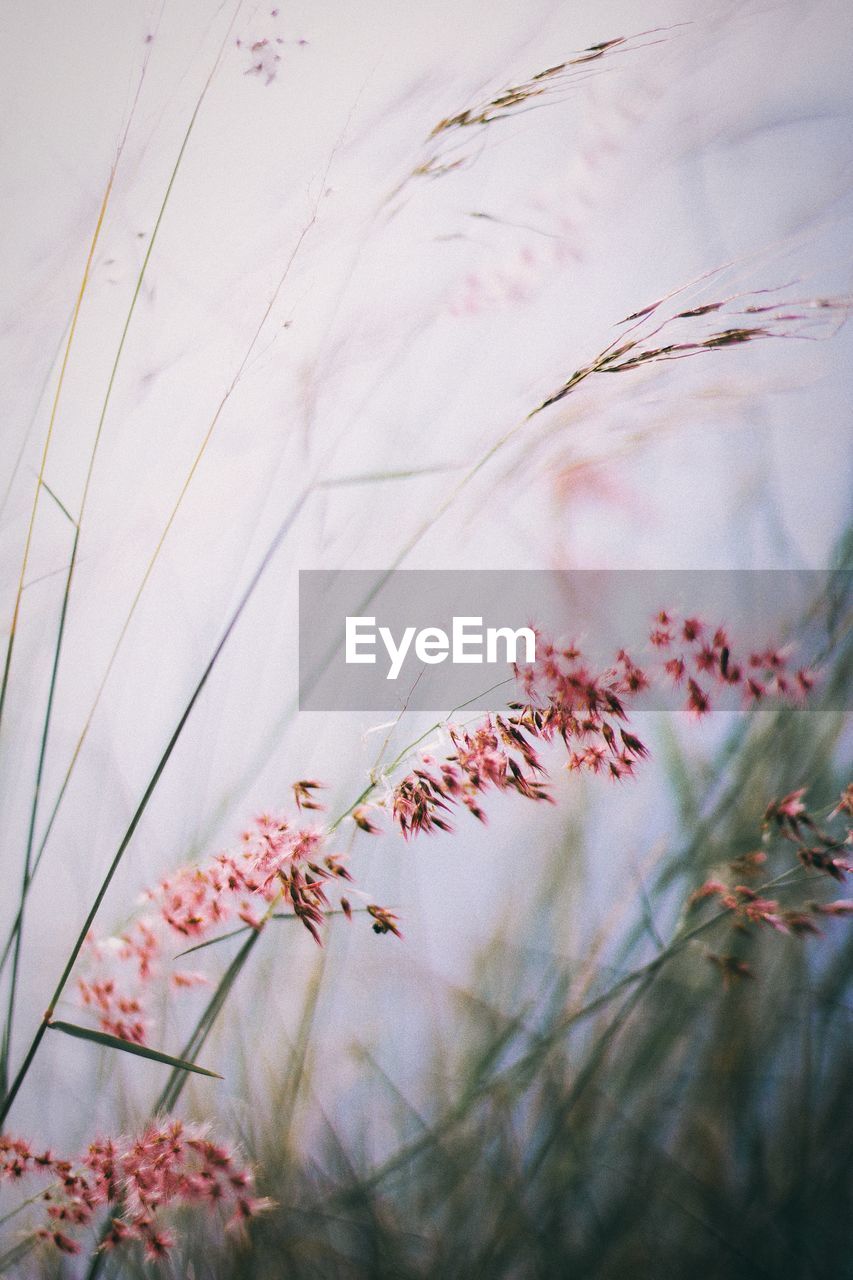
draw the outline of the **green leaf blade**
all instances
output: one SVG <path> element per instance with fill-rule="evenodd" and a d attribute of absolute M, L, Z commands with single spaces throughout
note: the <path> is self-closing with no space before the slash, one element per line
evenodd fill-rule
<path fill-rule="evenodd" d="M 173 1069 L 199 1074 L 214 1079 L 222 1079 L 222 1075 L 187 1060 L 178 1058 L 147 1046 L 134 1043 L 98 1030 L 62 1021 L 52 1021 L 48 1024 L 50 1029 L 62 1032 L 72 1037 L 96 1043 L 104 1047 L 115 1049 L 161 1063 Z"/>

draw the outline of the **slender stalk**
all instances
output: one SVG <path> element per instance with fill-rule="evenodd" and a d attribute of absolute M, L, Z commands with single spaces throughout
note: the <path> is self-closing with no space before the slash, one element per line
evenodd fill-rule
<path fill-rule="evenodd" d="M 83 923 L 42 1020 L 36 1032 L 21 1066 L 0 1108 L 0 1128 L 4 1123 L 30 1068 L 89 931 L 108 889 L 186 724 L 221 654 L 263 575 L 307 499 L 307 488 L 296 501 L 275 534 L 235 609 L 200 677 L 156 766 Z"/>
<path fill-rule="evenodd" d="M 40 1188 L 40 1190 L 18 1204 L 11 1210 L 0 1218 L 0 1227 L 4 1226 L 26 1208 L 37 1202 L 44 1200 L 46 1194 L 52 1191 L 61 1184 L 54 1182 L 45 1187 Z"/>
<path fill-rule="evenodd" d="M 73 309 L 63 328 L 33 411 L 26 429 L 8 479 L 0 504 L 0 520 L 3 517 L 29 442 L 38 419 L 40 410 L 45 399 L 57 365 L 66 342 L 73 313 Z"/>
<path fill-rule="evenodd" d="M 21 566 L 7 644 L 0 690 L 0 727 L 2 721 L 20 612 L 21 601 L 32 543 L 40 496 L 66 372 L 82 305 L 90 277 L 91 268 L 113 186 L 115 171 L 114 166 L 110 173 L 100 208 L 72 315 L 42 451 L 36 486 L 27 529 Z"/>
<path fill-rule="evenodd" d="M 0 1096 L 5 1095 L 8 1084 L 8 1065 L 12 1042 L 20 960 L 26 905 L 32 876 L 31 869 L 34 838 L 56 687 L 62 638 L 65 627 L 69 597 L 67 591 L 63 597 L 52 666 L 48 696 L 40 743 L 36 775 L 29 820 L 18 912 L 15 919 L 12 934 L 14 940 L 6 1019 L 0 1051 Z M 79 538 L 79 525 L 76 525 L 73 546 L 75 552 Z"/>
<path fill-rule="evenodd" d="M 257 324 L 244 354 L 209 423 L 138 585 L 98 686 L 73 751 L 40 841 L 33 865 L 33 875 L 40 863 L 101 699 L 141 599 L 223 412 L 244 374 L 260 337 L 307 235 L 317 220 L 321 196 L 317 197 L 311 217 L 301 231 L 280 278 Z M 153 245 L 190 133 L 215 70 L 215 65 L 197 103 L 169 182 L 139 276 L 111 374 L 91 458 L 82 507 L 78 519 L 81 523 L 97 447 L 119 360 Z M 69 593 L 76 562 L 76 544 L 67 573 L 66 597 Z M 8 940 L 0 959 L 0 971 L 8 960 L 9 946 Z M 324 191 L 334 150 L 320 185 L 320 191 Z M 17 918 L 13 925 L 13 934 L 19 927 Z M 61 648 L 61 635 L 56 647 Z"/>
<path fill-rule="evenodd" d="M 118 371 L 133 317 L 160 227 L 194 126 L 221 59 L 239 7 L 238 3 L 212 68 L 197 100 L 172 169 L 138 275 L 111 368 L 88 462 L 76 523 L 76 529 L 64 587 L 60 621 L 56 636 L 49 693 L 43 725 L 40 751 L 28 835 L 19 907 L 0 961 L 1 971 L 12 952 L 13 960 L 7 1015 L 0 1056 L 0 1092 L 5 1093 L 15 1007 L 18 970 L 26 901 L 33 876 L 38 866 L 72 770 L 67 773 L 35 858 L 32 854 L 40 791 L 65 632 L 65 624 L 77 561 L 81 530 L 86 510 L 100 442 Z M 82 290 L 73 319 L 56 395 L 48 435 L 52 431 L 59 395 L 82 296 Z M 119 157 L 113 169 L 87 264 L 85 284 Z M 118 152 L 120 158 L 126 140 L 147 64 L 146 58 L 137 94 Z M 11 659 L 12 634 L 10 640 L 2 689 L 0 693 L 0 719 Z M 20 598 L 35 513 L 34 507 L 19 590 Z M 36 497 L 44 483 L 43 475 L 47 448 L 46 444 Z M 83 738 L 74 750 L 71 768 L 77 759 Z"/>
<path fill-rule="evenodd" d="M 270 912 L 242 944 L 223 975 L 180 1055 L 186 1061 L 193 1062 L 202 1049 L 236 981 L 258 942 L 271 914 Z M 185 1087 L 185 1072 L 173 1071 L 153 1107 L 153 1114 L 172 1111 Z"/>
<path fill-rule="evenodd" d="M 207 80 L 198 99 L 186 130 L 162 200 L 136 282 L 111 368 L 91 450 L 77 519 L 78 527 L 82 525 L 88 501 L 97 455 L 112 394 L 131 324 L 163 218 L 187 147 L 195 124 L 218 62 L 218 59 Z M 65 593 L 66 602 L 70 595 L 77 562 L 78 541 L 76 539 L 66 576 Z M 82 740 L 74 750 L 72 768 L 82 745 Z M 51 814 L 48 833 L 53 824 L 58 804 Z M 57 643 L 57 652 L 61 654 L 61 635 Z M 64 794 L 67 778 L 60 794 Z"/>
<path fill-rule="evenodd" d="M 258 926 L 247 924 L 238 927 L 228 932 L 194 945 L 175 955 L 174 959 L 178 959 L 240 936 L 251 931 L 255 931 Z M 268 919 L 293 922 L 299 919 L 294 912 L 283 911 L 270 914 Z M 346 914 L 341 908 L 336 908 L 323 911 L 323 916 L 327 919 L 333 916 Z M 350 907 L 350 914 L 363 913 L 367 908 Z"/>
<path fill-rule="evenodd" d="M 71 320 L 51 409 L 27 532 L 0 688 L 0 728 L 7 694 L 16 633 L 39 502 L 42 488 L 48 489 L 45 479 L 45 472 L 71 349 L 97 246 L 113 186 L 116 168 L 114 163 L 104 193 Z M 9 988 L 7 1012 L 0 1049 L 0 1096 L 5 1096 L 8 1083 L 8 1064 L 12 1037 L 25 902 L 31 877 L 31 860 L 39 793 L 44 766 L 52 705 L 56 682 L 60 640 L 58 640 L 52 670 L 47 710 L 42 731 L 33 801 L 31 810 L 18 910 L 10 936 L 13 947 L 13 965 Z M 58 635 L 62 635 L 67 607 L 67 589 L 62 606 Z M 73 559 L 79 533 L 79 526 L 74 539 Z M 3 965 L 9 954 L 8 945 L 4 950 Z"/>

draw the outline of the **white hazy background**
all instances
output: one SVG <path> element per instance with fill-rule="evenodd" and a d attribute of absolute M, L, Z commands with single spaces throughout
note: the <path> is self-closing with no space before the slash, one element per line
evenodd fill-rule
<path fill-rule="evenodd" d="M 67 508 L 76 513 L 121 329 L 188 121 L 215 66 L 168 201 L 117 371 L 93 472 L 72 592 L 43 794 L 42 829 L 143 576 L 200 447 L 269 307 L 251 356 L 225 403 L 141 597 L 92 721 L 29 903 L 16 1058 L 39 1018 L 93 893 L 212 648 L 275 530 L 308 481 L 424 469 L 424 475 L 314 492 L 288 534 L 197 705 L 100 914 L 101 930 L 118 927 L 142 888 L 168 868 L 232 839 L 255 809 L 286 804 L 293 778 L 323 777 L 333 809 L 353 798 L 381 740 L 365 716 L 296 715 L 296 573 L 301 568 L 384 568 L 495 440 L 613 339 L 624 316 L 712 270 L 732 264 L 701 296 L 791 285 L 795 296 L 850 293 L 853 154 L 853 10 L 845 0 L 824 3 L 442 0 L 262 5 L 166 0 L 163 4 L 5 0 L 2 6 L 2 189 L 0 621 L 6 635 L 64 339 L 109 172 L 127 130 L 59 405 L 45 479 Z M 825 341 L 774 341 L 589 383 L 500 451 L 405 558 L 409 568 L 824 567 L 849 513 L 850 334 L 844 329 Z M 495 802 L 492 826 L 406 847 L 394 836 L 355 844 L 355 877 L 405 918 L 406 942 L 375 938 L 364 925 L 334 931 L 328 964 L 335 974 L 317 1021 L 329 1050 L 316 1084 L 327 1115 L 343 1105 L 351 1042 L 375 1035 L 398 1078 L 414 1077 L 435 1033 L 419 981 L 464 982 L 472 953 L 520 898 L 537 859 L 575 804 L 593 816 L 602 851 L 619 836 L 626 869 L 667 831 L 668 813 L 654 762 L 631 789 L 562 785 L 562 816 Z M 0 749 L 4 926 L 13 911 L 72 527 L 44 493 L 38 515 Z M 250 1046 L 258 1067 L 273 1070 L 317 956 L 308 937 L 268 937 L 265 957 L 239 990 L 221 1053 Z M 481 130 L 456 133 L 458 170 L 404 181 L 429 155 L 432 126 L 596 42 L 664 28 L 598 64 L 569 93 Z M 75 1139 L 112 1118 L 115 1089 L 93 1098 L 93 1047 L 46 1043 L 12 1126 Z M 145 1111 L 161 1083 L 158 1066 L 122 1067 L 130 1110 Z M 208 1114 L 249 1106 L 236 1082 L 193 1089 Z M 601 889 L 592 864 L 584 898 L 565 904 L 581 942 Z M 186 1010 L 162 1047 L 176 1052 L 190 1025 Z"/>

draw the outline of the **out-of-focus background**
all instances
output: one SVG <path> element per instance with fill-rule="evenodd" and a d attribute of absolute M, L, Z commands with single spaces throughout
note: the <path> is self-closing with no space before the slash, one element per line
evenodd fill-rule
<path fill-rule="evenodd" d="M 9 626 L 44 442 L 77 291 L 110 173 L 115 175 L 58 403 L 28 563 L 0 742 L 3 878 L 13 916 L 74 519 L 84 505 L 42 792 L 39 833 L 74 761 L 28 904 L 16 1056 L 35 1025 L 113 851 L 210 653 L 272 536 L 310 487 L 187 725 L 98 917 L 103 932 L 120 927 L 143 888 L 169 868 L 233 840 L 250 813 L 286 803 L 292 779 L 322 777 L 333 811 L 354 798 L 388 730 L 365 716 L 297 713 L 296 586 L 300 568 L 437 568 L 824 568 L 834 562 L 850 511 L 850 334 L 835 309 L 794 333 L 601 377 L 515 431 L 527 414 L 613 341 L 624 318 L 682 287 L 689 308 L 741 294 L 755 305 L 849 294 L 853 158 L 852 10 L 843 0 L 821 2 L 373 3 L 7 3 L 2 6 L 2 329 L 0 521 L 1 625 Z M 501 1010 L 536 1021 L 563 965 L 619 966 L 615 950 L 589 951 L 599 930 L 629 931 L 649 908 L 666 930 L 680 901 L 669 880 L 649 907 L 646 887 L 669 857 L 687 884 L 724 852 L 708 807 L 744 768 L 736 842 L 742 852 L 776 786 L 812 784 L 827 805 L 835 785 L 845 685 L 833 682 L 796 726 L 767 721 L 756 746 L 736 714 L 689 726 L 679 717 L 649 717 L 653 759 L 629 788 L 561 779 L 555 810 L 498 798 L 489 824 L 407 846 L 391 833 L 353 845 L 356 878 L 404 919 L 404 942 L 336 921 L 325 953 L 288 926 L 269 936 L 212 1041 L 226 1083 L 191 1087 L 191 1103 L 274 1165 L 270 1150 L 299 1149 L 316 1173 L 333 1132 L 339 1162 L 381 1160 L 446 1104 Z M 15 1125 L 61 1147 L 145 1112 L 159 1086 L 156 1066 L 98 1059 L 91 1044 L 47 1044 L 17 1105 Z M 621 36 L 628 39 L 483 126 L 435 127 L 585 50 Z M 404 1226 L 358 1274 L 457 1274 Z M 458 1274 L 560 1274 L 486 1251 Z M 624 1081 L 631 1112 L 607 1159 L 633 1148 L 645 1103 Z M 409 1225 L 420 1239 L 441 1216 L 426 1194 Z M 583 1218 L 608 1233 L 601 1186 Z M 164 1047 L 177 1051 L 187 1028 L 171 1014 Z M 652 1019 L 667 1019 L 667 988 L 652 996 Z M 701 1228 L 715 1251 L 730 1220 Z M 338 1275 L 329 1254 L 304 1273 Z M 429 722 L 409 717 L 401 742 Z M 419 1175 L 455 1185 L 446 1168 Z"/>

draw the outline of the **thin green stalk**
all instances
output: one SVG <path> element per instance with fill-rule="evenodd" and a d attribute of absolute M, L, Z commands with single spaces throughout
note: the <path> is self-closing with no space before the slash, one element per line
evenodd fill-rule
<path fill-rule="evenodd" d="M 59 1186 L 59 1183 L 54 1182 L 43 1188 L 18 1204 L 10 1211 L 0 1218 L 0 1227 L 4 1226 L 26 1208 L 39 1201 L 44 1199 L 46 1194 Z"/>
<path fill-rule="evenodd" d="M 244 942 L 230 963 L 181 1053 L 181 1057 L 191 1063 L 202 1049 L 239 975 L 261 936 L 263 923 Z M 185 1072 L 172 1071 L 153 1108 L 154 1114 L 171 1111 L 183 1091 Z"/>
<path fill-rule="evenodd" d="M 214 649 L 160 758 L 86 917 L 57 984 L 50 1002 L 21 1066 L 0 1108 L 0 1129 L 4 1123 L 30 1068 L 89 931 L 108 889 L 186 724 L 221 654 L 263 575 L 307 499 L 308 490 L 304 490 L 278 529 L 241 597 L 220 639 Z"/>
<path fill-rule="evenodd" d="M 88 253 L 69 329 L 58 380 L 52 403 L 48 426 L 42 451 L 36 487 L 27 528 L 21 566 L 7 644 L 0 690 L 0 727 L 5 706 L 22 597 L 33 537 L 40 496 L 56 421 L 63 385 L 83 301 L 89 281 L 91 268 L 113 186 L 115 171 L 113 166 L 108 179 Z"/>
<path fill-rule="evenodd" d="M 4 514 L 16 479 L 26 452 L 27 447 L 38 418 L 55 370 L 67 338 L 73 314 L 73 310 L 62 331 L 43 383 L 32 415 L 26 429 L 17 455 L 9 476 L 0 504 L 0 520 Z"/>
<path fill-rule="evenodd" d="M 104 426 L 118 371 L 132 321 L 161 224 L 188 144 L 201 107 L 220 59 L 218 59 L 206 82 L 198 99 L 186 130 L 162 200 L 136 282 L 111 368 L 90 454 L 77 521 L 78 527 L 82 525 L 88 501 L 95 464 Z M 66 576 L 65 593 L 66 600 L 70 594 L 77 561 L 78 543 L 76 539 Z M 51 815 L 48 830 L 52 827 L 58 807 L 57 803 Z M 79 753 L 81 742 L 74 751 L 72 766 Z M 60 794 L 64 795 L 67 777 Z M 61 652 L 61 638 L 56 648 Z"/>
<path fill-rule="evenodd" d="M 194 126 L 223 54 L 237 11 L 236 9 L 212 68 L 197 100 L 172 169 L 138 275 L 111 368 L 90 454 L 76 524 L 76 531 L 64 587 L 60 624 L 57 633 L 53 659 L 50 689 L 42 732 L 42 741 L 28 839 L 19 908 L 0 962 L 1 971 L 12 949 L 13 959 L 8 1011 L 0 1059 L 0 1083 L 5 1094 L 8 1062 L 16 997 L 17 975 L 26 899 L 69 780 L 71 769 L 67 773 L 34 861 L 32 851 L 42 775 L 65 632 L 65 623 L 77 561 L 81 530 L 87 506 L 98 451 L 118 371 L 133 317 L 160 227 Z M 63 377 L 77 318 L 75 311 L 51 418 L 49 435 L 52 430 Z M 11 635 L 5 674 L 0 699 L 0 718 L 11 657 Z M 47 444 L 38 481 L 47 488 L 43 478 Z M 82 737 L 72 757 L 72 769 L 82 745 Z M 97 238 L 97 232 L 87 265 L 87 277 Z M 97 229 L 99 232 L 106 206 L 106 195 Z M 130 119 L 119 149 L 121 154 L 130 124 Z M 109 181 L 111 187 L 115 172 L 115 165 Z M 19 598 L 26 564 L 25 556 Z"/>
<path fill-rule="evenodd" d="M 300 233 L 282 274 L 264 310 L 243 356 L 210 421 L 135 592 L 75 745 L 40 842 L 33 866 L 33 875 L 40 863 L 99 704 L 145 589 L 227 404 L 243 376 L 256 346 L 306 237 L 317 220 L 320 199 L 319 195 L 312 214 Z M 222 53 L 221 48 L 219 57 L 197 102 L 172 173 L 140 272 L 113 366 L 93 448 L 78 522 L 82 522 L 87 493 L 99 440 L 122 350 L 153 246 L 180 163 L 196 118 Z M 67 573 L 66 596 L 70 591 L 76 561 L 76 546 Z M 0 971 L 8 958 L 8 942 L 0 959 Z M 320 186 L 324 191 L 333 152 Z"/>
<path fill-rule="evenodd" d="M 318 1008 L 323 978 L 328 958 L 328 951 L 322 950 L 310 976 L 296 1035 L 289 1057 L 289 1066 L 280 1103 L 280 1139 L 284 1148 L 289 1145 L 300 1093 L 307 1074 L 309 1048 Z"/>
<path fill-rule="evenodd" d="M 31 806 L 18 910 L 14 922 L 12 934 L 14 938 L 12 965 L 9 986 L 7 1012 L 0 1052 L 0 1096 L 5 1096 L 8 1085 L 8 1065 L 12 1042 L 20 960 L 26 905 L 30 886 L 33 845 L 55 694 L 61 646 L 67 617 L 68 597 L 67 591 L 63 596 L 45 714 L 41 736 L 35 781 Z M 73 546 L 75 552 L 79 538 L 79 525 L 76 525 Z"/>
<path fill-rule="evenodd" d="M 245 924 L 238 927 L 228 932 L 194 945 L 175 955 L 174 959 L 178 959 L 240 936 L 256 929 L 256 925 Z M 274 912 L 267 917 L 271 920 L 288 921 L 292 922 L 297 920 L 298 916 L 293 912 Z M 346 914 L 340 907 L 323 911 L 324 918 Z M 350 907 L 349 914 L 364 913 L 367 908 Z"/>
<path fill-rule="evenodd" d="M 54 394 L 28 527 L 8 642 L 0 693 L 0 720 L 1 724 L 11 667 L 13 649 L 40 496 L 42 488 L 49 490 L 45 480 L 45 473 L 67 367 L 83 301 L 88 284 L 95 252 L 103 225 L 117 170 L 139 99 L 150 56 L 148 51 L 143 60 L 141 74 L 126 125 L 117 147 L 92 239 L 76 301 L 73 309 L 56 389 Z M 13 473 L 13 479 L 20 459 L 20 454 Z M 9 494 L 7 489 L 3 504 Z"/>

